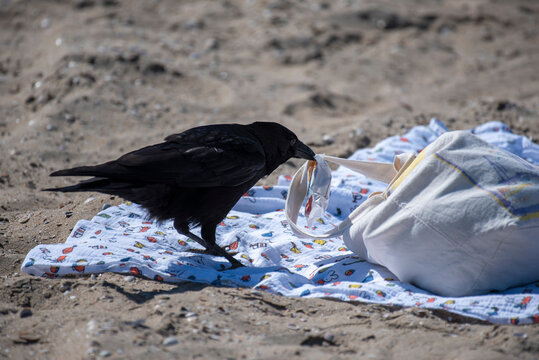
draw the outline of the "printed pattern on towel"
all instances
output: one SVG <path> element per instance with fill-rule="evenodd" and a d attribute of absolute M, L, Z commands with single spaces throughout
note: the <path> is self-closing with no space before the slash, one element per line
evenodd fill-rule
<path fill-rule="evenodd" d="M 383 267 L 367 263 L 349 251 L 340 238 L 307 240 L 296 238 L 288 227 L 283 211 L 290 176 L 281 176 L 278 185 L 271 187 L 253 187 L 239 202 L 217 229 L 217 241 L 248 267 L 227 271 L 219 271 L 230 265 L 223 258 L 193 253 L 186 250 L 200 247 L 196 242 L 176 232 L 170 221 L 159 224 L 148 220 L 145 211 L 137 205 L 128 203 L 103 210 L 91 220 L 80 220 L 64 244 L 39 245 L 30 251 L 22 265 L 22 271 L 31 275 L 53 278 L 67 275 L 112 272 L 130 274 L 160 281 L 173 282 L 193 281 L 213 284 L 218 286 L 249 287 L 285 296 L 334 298 L 346 301 L 356 301 L 447 310 L 456 313 L 497 323 L 526 324 L 539 322 L 539 282 L 497 293 L 481 296 L 451 298 L 435 296 L 413 286 L 396 280 L 394 275 Z M 333 173 L 331 198 L 326 216 L 318 221 L 313 231 L 326 231 L 344 218 L 373 192 L 382 190 L 387 186 L 380 182 L 368 179 L 345 168 L 340 168 Z M 418 152 L 448 129 L 434 118 L 429 125 L 415 127 L 404 135 L 387 138 L 371 149 L 359 150 L 350 158 L 390 162 L 397 153 L 412 151 Z M 492 122 L 471 130 L 478 136 L 539 165 L 539 147 L 526 138 L 512 134 L 504 124 Z"/>

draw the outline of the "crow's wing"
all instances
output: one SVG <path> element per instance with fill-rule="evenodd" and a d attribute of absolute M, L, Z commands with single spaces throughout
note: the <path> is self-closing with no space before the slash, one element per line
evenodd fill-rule
<path fill-rule="evenodd" d="M 114 161 L 95 166 L 87 166 L 54 173 L 51 175 L 86 175 L 107 178 L 120 181 L 152 183 L 166 183 L 186 187 L 234 186 L 259 178 L 264 175 L 265 161 L 264 149 L 257 139 L 246 134 L 239 134 L 226 128 L 215 128 L 207 127 L 191 129 L 186 132 L 167 137 L 165 143 L 149 146 L 127 154 Z"/>

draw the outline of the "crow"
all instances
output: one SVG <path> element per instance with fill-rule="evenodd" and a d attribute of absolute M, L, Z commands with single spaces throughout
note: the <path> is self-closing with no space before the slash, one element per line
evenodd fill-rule
<path fill-rule="evenodd" d="M 93 166 L 82 166 L 53 172 L 49 176 L 94 176 L 71 186 L 45 189 L 43 191 L 77 192 L 98 192 L 117 196 L 141 205 L 148 211 L 150 217 L 158 221 L 173 219 L 175 228 L 178 232 L 191 238 L 204 247 L 207 254 L 225 257 L 235 269 L 244 265 L 216 244 L 216 228 L 240 198 L 262 177 L 271 173 L 281 164 L 293 157 L 314 160 L 314 152 L 297 138 L 293 132 L 278 123 L 270 122 L 255 122 L 249 125 L 223 124 L 197 127 L 166 137 L 165 142 L 149 146 L 127 153 L 116 160 Z M 192 233 L 191 228 L 201 225 L 201 238 Z"/>

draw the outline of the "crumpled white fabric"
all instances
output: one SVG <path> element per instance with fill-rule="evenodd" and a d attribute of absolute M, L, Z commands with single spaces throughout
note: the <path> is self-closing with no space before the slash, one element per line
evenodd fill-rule
<path fill-rule="evenodd" d="M 334 298 L 342 300 L 439 309 L 500 324 L 527 324 L 539 322 L 539 282 L 501 292 L 481 296 L 459 297 L 439 297 L 397 280 L 386 268 L 365 262 L 348 250 L 340 238 L 307 241 L 296 237 L 288 228 L 283 209 L 290 177 L 282 176 L 275 187 L 254 187 L 241 199 L 217 229 L 217 240 L 220 246 L 227 246 L 246 267 L 228 271 L 218 271 L 229 264 L 222 258 L 185 252 L 190 248 L 201 248 L 197 243 L 177 233 L 170 222 L 159 224 L 146 220 L 146 212 L 136 204 L 124 204 L 103 210 L 91 220 L 80 220 L 64 244 L 38 245 L 27 254 L 21 270 L 30 275 L 53 278 L 69 275 L 110 272 L 129 273 L 159 281 L 174 282 L 193 281 L 213 284 L 218 286 L 249 287 L 285 296 Z M 383 190 L 387 184 L 365 178 L 342 167 L 333 172 L 330 201 L 324 218 L 316 220 L 316 225 L 320 231 L 326 231 L 346 216 L 373 192 Z M 351 159 L 391 162 L 396 154 L 404 152 L 418 152 L 448 129 L 442 123 L 434 118 L 428 126 L 417 126 L 404 135 L 390 137 L 377 144 L 374 148 L 358 150 Z M 507 126 L 498 122 L 490 122 L 471 130 L 486 141 L 512 152 L 535 164 L 539 164 L 539 146 L 524 137 L 512 134 Z"/>

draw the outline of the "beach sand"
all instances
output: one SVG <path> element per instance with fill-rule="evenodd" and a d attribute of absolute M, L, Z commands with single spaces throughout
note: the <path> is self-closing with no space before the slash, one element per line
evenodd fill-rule
<path fill-rule="evenodd" d="M 122 199 L 96 194 L 59 194 L 40 192 L 42 188 L 65 185 L 74 180 L 47 177 L 53 170 L 111 160 L 130 150 L 161 141 L 167 135 L 200 125 L 229 122 L 278 121 L 291 129 L 317 152 L 342 157 L 437 117 L 451 129 L 468 129 L 488 121 L 504 121 L 516 133 L 539 139 L 539 2 L 531 0 L 499 1 L 494 0 L 264 1 L 148 1 L 106 0 L 42 1 L 2 0 L 0 10 L 0 359 L 363 359 L 539 359 L 539 328 L 535 326 L 496 326 L 446 312 L 322 300 L 286 298 L 247 289 L 220 288 L 192 283 L 177 286 L 113 274 L 62 279 L 32 278 L 19 272 L 26 253 L 38 243 L 63 243 L 78 219 L 91 219 L 106 204 L 119 204 Z M 275 184 L 278 174 L 292 174 L 301 161 L 289 161 L 260 183 Z"/>

